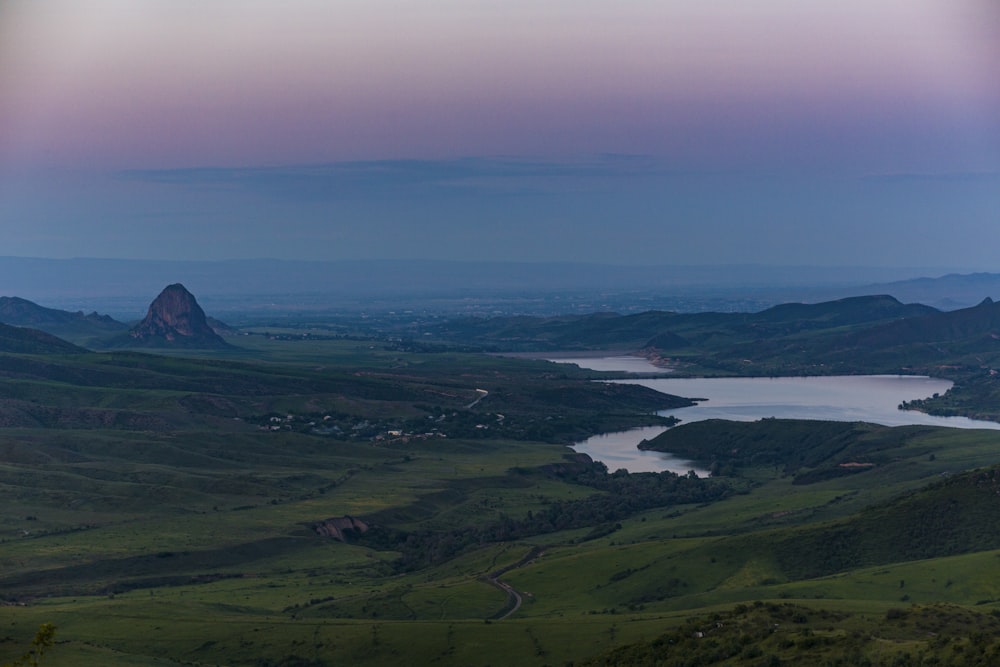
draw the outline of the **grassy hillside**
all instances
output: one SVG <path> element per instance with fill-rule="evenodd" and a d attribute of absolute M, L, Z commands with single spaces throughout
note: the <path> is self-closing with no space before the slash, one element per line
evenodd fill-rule
<path fill-rule="evenodd" d="M 241 351 L 216 359 L 202 353 L 161 356 L 131 352 L 0 356 L 0 588 L 7 604 L 0 663 L 20 655 L 42 623 L 55 623 L 58 643 L 45 658 L 58 665 L 314 665 L 353 664 L 534 665 L 580 663 L 619 649 L 641 653 L 657 636 L 690 630 L 688 619 L 749 629 L 773 621 L 789 627 L 788 643 L 771 634 L 742 643 L 734 660 L 841 658 L 856 650 L 869 659 L 939 650 L 914 629 L 933 622 L 950 641 L 940 658 L 992 648 L 998 575 L 997 432 L 767 420 L 753 424 L 697 423 L 674 429 L 655 444 L 718 465 L 718 478 L 613 472 L 571 453 L 564 444 L 589 433 L 658 421 L 651 411 L 686 402 L 639 387 L 590 382 L 607 375 L 552 364 L 447 351 L 415 352 L 375 340 L 285 339 L 272 334 L 241 337 Z M 336 537 L 321 528 L 339 520 L 365 525 Z M 937 613 L 909 607 L 940 602 L 956 606 Z M 979 627 L 983 640 L 962 633 L 963 623 Z M 709 638 L 726 647 L 731 635 Z"/>
<path fill-rule="evenodd" d="M 890 610 L 881 615 L 834 612 L 785 603 L 778 604 L 757 602 L 751 605 L 741 605 L 731 611 L 689 621 L 682 626 L 653 640 L 618 648 L 581 664 L 597 667 L 657 665 L 664 667 L 683 667 L 691 665 L 767 666 L 794 665 L 845 665 L 879 667 L 918 665 L 993 665 L 1000 657 L 1000 619 L 994 614 L 980 613 L 950 605 L 939 605 Z"/>
<path fill-rule="evenodd" d="M 17 354 L 71 354 L 86 351 L 81 348 L 50 334 L 34 329 L 17 327 L 0 324 L 0 353 Z"/>
<path fill-rule="evenodd" d="M 650 441 L 639 444 L 640 449 L 668 452 L 697 461 L 708 467 L 717 475 L 733 475 L 746 468 L 772 466 L 782 469 L 785 474 L 794 475 L 794 484 L 807 484 L 826 479 L 862 473 L 890 463 L 899 455 L 900 448 L 923 435 L 943 430 L 932 427 L 911 426 L 889 427 L 865 423 L 765 418 L 755 422 L 746 423 L 717 420 L 698 421 L 671 429 Z"/>

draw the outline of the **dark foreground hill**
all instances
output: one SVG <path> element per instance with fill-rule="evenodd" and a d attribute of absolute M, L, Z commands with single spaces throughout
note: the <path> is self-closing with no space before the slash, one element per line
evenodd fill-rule
<path fill-rule="evenodd" d="M 992 667 L 1000 656 L 1000 621 L 995 614 L 942 604 L 892 608 L 879 615 L 821 609 L 799 604 L 756 601 L 750 604 L 738 604 L 732 611 L 688 619 L 684 625 L 656 638 L 624 646 L 578 664 L 588 667 L 630 667 L 652 665 L 659 667 L 755 667 L 775 665 L 831 665 L 881 667 L 899 667 L 913 665 L 956 665 Z"/>
<path fill-rule="evenodd" d="M 697 461 L 712 469 L 714 474 L 729 475 L 746 468 L 763 465 L 780 467 L 787 475 L 796 475 L 795 483 L 802 484 L 863 472 L 869 467 L 887 462 L 892 457 L 884 452 L 899 446 L 900 442 L 926 429 L 918 426 L 887 427 L 870 423 L 767 418 L 753 422 L 739 422 L 717 419 L 692 422 L 667 431 L 652 439 L 638 444 L 639 449 L 666 452 Z"/>
<path fill-rule="evenodd" d="M 18 354 L 35 354 L 39 355 L 77 353 L 84 352 L 84 349 L 70 343 L 45 332 L 27 328 L 10 326 L 0 323 L 0 352 Z"/>
<path fill-rule="evenodd" d="M 942 480 L 838 520 L 732 538 L 726 552 L 752 553 L 775 564 L 780 577 L 792 581 L 824 576 L 868 566 L 965 554 L 1000 548 L 1000 466 L 945 476 Z M 887 469 L 907 455 L 908 444 L 943 433 L 934 427 L 918 426 L 889 427 L 863 423 L 767 419 L 748 423 L 717 420 L 698 422 L 671 429 L 646 444 L 644 448 L 671 452 L 710 465 L 723 476 L 740 475 L 742 470 L 773 466 L 800 488 L 839 479 L 843 488 L 858 489 L 884 481 Z"/>
<path fill-rule="evenodd" d="M 995 467 L 958 475 L 883 505 L 873 507 L 853 517 L 835 523 L 793 530 L 768 540 L 778 564 L 785 575 L 792 579 L 812 578 L 867 566 L 942 557 L 991 550 L 1000 548 L 1000 468 Z"/>

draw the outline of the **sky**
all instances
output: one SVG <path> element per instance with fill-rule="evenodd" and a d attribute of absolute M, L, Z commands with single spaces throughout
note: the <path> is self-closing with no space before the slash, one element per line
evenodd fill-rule
<path fill-rule="evenodd" d="M 212 0 L 0 0 L 0 256 L 176 259 L 460 259 L 476 261 L 583 261 L 619 264 L 716 264 L 902 266 L 1000 271 L 1000 4 L 994 0 L 755 0 Z"/>

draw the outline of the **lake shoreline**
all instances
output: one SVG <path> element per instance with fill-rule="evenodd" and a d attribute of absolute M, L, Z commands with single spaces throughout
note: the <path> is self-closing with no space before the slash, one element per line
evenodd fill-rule
<path fill-rule="evenodd" d="M 682 377 L 665 375 L 662 367 L 654 367 L 648 359 L 632 354 L 616 356 L 605 355 L 584 357 L 573 352 L 560 355 L 546 354 L 543 358 L 560 363 L 574 363 L 590 370 L 630 373 L 631 377 L 600 380 L 606 382 L 641 385 L 665 394 L 680 396 L 703 396 L 693 406 L 661 411 L 656 414 L 680 419 L 680 425 L 709 419 L 750 422 L 773 417 L 800 420 L 866 422 L 889 426 L 918 425 L 999 430 L 1000 424 L 961 417 L 939 417 L 920 410 L 902 410 L 898 407 L 908 401 L 948 390 L 954 384 L 949 380 L 922 375 L 887 374 L 861 375 Z M 651 466 L 659 465 L 658 470 L 677 470 L 677 462 L 683 468 L 699 468 L 693 461 L 682 461 L 663 452 L 664 460 L 645 459 L 638 453 L 657 454 L 651 450 L 639 450 L 638 443 L 658 436 L 642 428 L 594 437 L 571 445 L 574 451 L 587 454 L 612 469 L 623 468 L 632 472 L 652 472 Z M 610 367 L 616 363 L 630 365 L 630 369 Z M 642 368 L 636 376 L 635 368 Z"/>

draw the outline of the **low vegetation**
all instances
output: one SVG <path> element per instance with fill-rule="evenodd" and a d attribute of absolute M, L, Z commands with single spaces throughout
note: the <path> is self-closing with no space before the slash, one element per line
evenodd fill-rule
<path fill-rule="evenodd" d="M 763 603 L 758 601 L 750 605 L 741 604 L 731 611 L 689 621 L 678 628 L 651 641 L 622 647 L 580 664 L 592 667 L 639 666 L 686 667 L 720 665 L 753 667 L 762 666 L 800 665 L 868 667 L 903 667 L 927 665 L 995 665 L 1000 658 L 1000 615 L 981 613 L 950 605 L 919 606 L 889 609 L 885 614 L 876 616 L 823 610 L 787 603 Z"/>
<path fill-rule="evenodd" d="M 1000 432 L 771 419 L 747 424 L 712 421 L 674 427 L 645 445 L 704 463 L 713 476 L 612 472 L 565 446 L 590 434 L 665 421 L 655 410 L 690 404 L 639 386 L 591 382 L 610 375 L 527 359 L 500 358 L 467 351 L 504 339 L 511 347 L 566 344 L 576 335 L 582 347 L 655 340 L 687 372 L 835 370 L 852 357 L 841 342 L 892 330 L 900 318 L 938 318 L 935 312 L 881 300 L 782 308 L 752 316 L 615 316 L 512 322 L 446 322 L 418 345 L 397 332 L 312 336 L 268 326 L 268 335 L 239 336 L 223 351 L 90 353 L 22 330 L 6 331 L 16 342 L 0 354 L 0 576 L 5 631 L 0 632 L 0 663 L 32 664 L 46 649 L 43 665 L 994 665 L 1000 652 Z M 958 381 L 955 390 L 910 406 L 926 410 L 994 415 L 992 358 L 972 342 L 979 319 L 941 325 L 939 320 L 898 335 L 899 346 L 875 347 L 853 369 L 931 369 Z M 958 331 L 965 338 L 919 356 L 925 332 Z"/>

